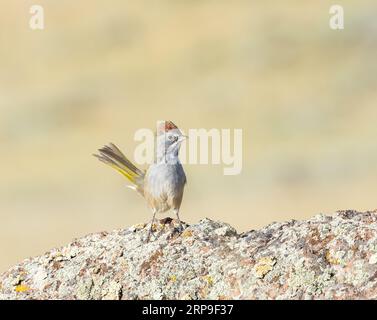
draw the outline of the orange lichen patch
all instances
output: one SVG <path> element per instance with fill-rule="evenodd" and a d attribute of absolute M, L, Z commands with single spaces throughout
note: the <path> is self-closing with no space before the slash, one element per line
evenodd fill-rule
<path fill-rule="evenodd" d="M 340 263 L 339 259 L 336 258 L 332 256 L 330 251 L 328 250 L 325 255 L 327 261 L 331 264 L 335 265 L 339 265 Z"/>
<path fill-rule="evenodd" d="M 144 223 L 140 223 L 133 226 L 133 228 L 137 230 L 143 229 L 144 228 L 146 224 Z"/>
<path fill-rule="evenodd" d="M 208 284 L 209 285 L 213 285 L 213 281 L 214 282 L 212 277 L 209 275 L 207 275 L 203 277 L 204 279 Z"/>
<path fill-rule="evenodd" d="M 16 286 L 15 289 L 16 292 L 21 292 L 19 293 L 25 292 L 31 289 L 31 288 L 28 287 L 28 286 L 21 284 L 20 284 Z"/>
<path fill-rule="evenodd" d="M 185 230 L 182 234 L 181 236 L 184 238 L 187 238 L 192 236 L 193 234 L 192 230 Z"/>
<path fill-rule="evenodd" d="M 262 257 L 262 258 L 258 260 L 257 264 L 254 266 L 254 270 L 256 275 L 258 278 L 262 278 L 269 272 L 273 269 L 273 267 L 276 263 L 276 259 L 273 257 Z"/>

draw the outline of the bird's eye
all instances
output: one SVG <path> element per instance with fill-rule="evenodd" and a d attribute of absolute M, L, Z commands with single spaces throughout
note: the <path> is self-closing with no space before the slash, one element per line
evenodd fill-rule
<path fill-rule="evenodd" d="M 173 135 L 169 135 L 168 138 L 171 142 L 172 141 L 176 140 L 176 137 Z"/>

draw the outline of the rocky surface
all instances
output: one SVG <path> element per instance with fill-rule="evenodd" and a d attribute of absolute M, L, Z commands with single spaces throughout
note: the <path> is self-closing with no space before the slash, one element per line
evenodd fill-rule
<path fill-rule="evenodd" d="M 342 211 L 330 216 L 318 215 L 307 221 L 293 221 L 271 224 L 260 230 L 239 234 L 228 224 L 205 219 L 194 225 L 186 225 L 182 235 L 175 231 L 176 221 L 166 218 L 155 225 L 155 236 L 148 244 L 144 242 L 149 227 L 145 224 L 136 225 L 126 229 L 92 234 L 76 240 L 64 247 L 52 250 L 41 256 L 25 260 L 0 276 L 0 299 L 366 299 L 377 298 L 377 212 Z"/>

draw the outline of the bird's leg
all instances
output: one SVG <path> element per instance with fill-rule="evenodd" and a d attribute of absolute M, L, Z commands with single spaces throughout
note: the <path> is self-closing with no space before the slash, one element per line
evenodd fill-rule
<path fill-rule="evenodd" d="M 155 216 L 157 212 L 157 210 L 155 209 L 153 209 L 153 216 L 152 218 L 150 227 L 146 241 L 147 242 L 149 242 L 151 234 L 152 234 L 153 230 L 153 226 L 155 218 Z"/>
<path fill-rule="evenodd" d="M 184 229 L 181 221 L 179 215 L 179 209 L 174 209 L 174 212 L 176 215 L 179 223 L 179 227 L 180 231 L 184 231 L 182 230 Z"/>

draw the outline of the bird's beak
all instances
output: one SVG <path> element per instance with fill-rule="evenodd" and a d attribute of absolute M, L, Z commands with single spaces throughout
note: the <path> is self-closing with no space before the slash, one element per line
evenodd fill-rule
<path fill-rule="evenodd" d="M 189 137 L 185 135 L 181 135 L 179 138 L 180 143 L 181 142 L 189 138 Z"/>

